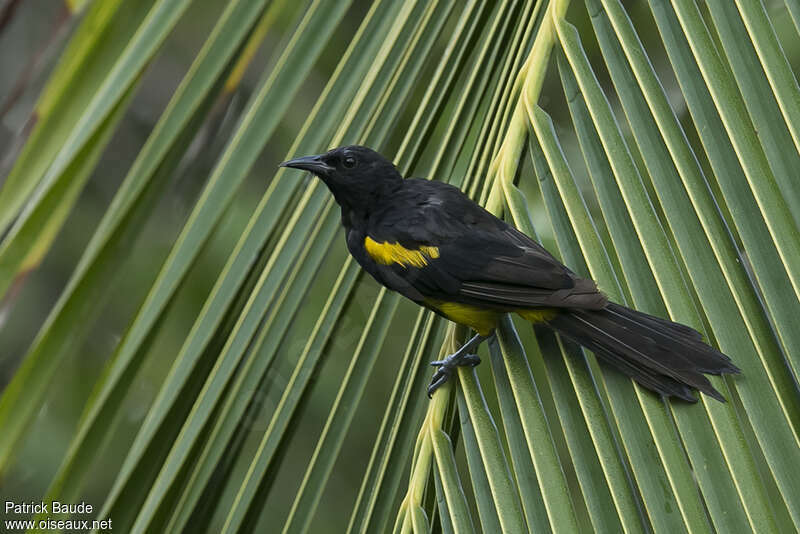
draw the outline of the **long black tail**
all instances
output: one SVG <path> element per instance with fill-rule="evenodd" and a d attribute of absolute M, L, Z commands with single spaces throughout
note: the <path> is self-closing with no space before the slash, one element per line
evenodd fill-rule
<path fill-rule="evenodd" d="M 601 310 L 582 310 L 559 314 L 548 322 L 557 332 L 593 351 L 598 358 L 626 374 L 645 387 L 666 396 L 673 396 L 692 402 L 696 402 L 692 387 L 723 402 L 724 398 L 711 384 L 703 373 L 718 375 L 740 372 L 729 357 L 703 342 L 701 334 L 690 327 L 636 311 L 614 303 Z"/>

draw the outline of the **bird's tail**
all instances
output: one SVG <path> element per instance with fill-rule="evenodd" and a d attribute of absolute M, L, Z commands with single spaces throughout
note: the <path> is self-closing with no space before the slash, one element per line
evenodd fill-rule
<path fill-rule="evenodd" d="M 598 358 L 629 376 L 643 386 L 666 396 L 674 396 L 695 403 L 692 387 L 723 402 L 724 398 L 711 384 L 704 374 L 720 375 L 740 372 L 728 357 L 702 341 L 702 335 L 690 327 L 636 311 L 610 302 L 603 310 L 577 310 L 559 314 L 548 321 L 549 325 L 562 335 L 593 351 Z"/>

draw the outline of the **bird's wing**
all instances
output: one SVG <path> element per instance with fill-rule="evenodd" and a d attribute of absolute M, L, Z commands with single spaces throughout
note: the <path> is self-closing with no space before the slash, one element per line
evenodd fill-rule
<path fill-rule="evenodd" d="M 443 189 L 424 190 L 408 197 L 400 197 L 393 207 L 378 215 L 365 241 L 366 253 L 374 260 L 383 282 L 407 296 L 411 294 L 429 300 L 447 300 L 502 309 L 545 307 L 599 308 L 605 305 L 605 297 L 598 291 L 594 282 L 577 277 L 536 242 L 475 204 L 456 189 Z"/>

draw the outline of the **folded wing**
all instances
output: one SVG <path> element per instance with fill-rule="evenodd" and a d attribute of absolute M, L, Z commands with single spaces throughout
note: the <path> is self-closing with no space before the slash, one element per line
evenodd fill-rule
<path fill-rule="evenodd" d="M 533 240 L 468 200 L 457 189 L 437 184 L 419 198 L 413 211 L 404 210 L 395 216 L 391 211 L 380 213 L 380 225 L 373 227 L 365 242 L 367 252 L 378 265 L 378 275 L 383 283 L 419 302 L 428 299 L 446 300 L 505 310 L 542 307 L 600 309 L 607 303 L 593 281 L 578 277 Z M 396 261 L 387 261 L 390 252 L 396 255 Z"/>

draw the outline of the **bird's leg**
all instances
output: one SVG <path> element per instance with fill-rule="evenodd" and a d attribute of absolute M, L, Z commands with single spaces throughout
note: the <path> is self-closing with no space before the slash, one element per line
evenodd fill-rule
<path fill-rule="evenodd" d="M 482 342 L 489 337 L 477 334 L 454 353 L 444 359 L 430 362 L 431 365 L 438 367 L 432 378 L 427 391 L 429 399 L 434 392 L 450 378 L 457 367 L 462 366 L 477 366 L 481 361 L 477 355 L 473 353 Z"/>

